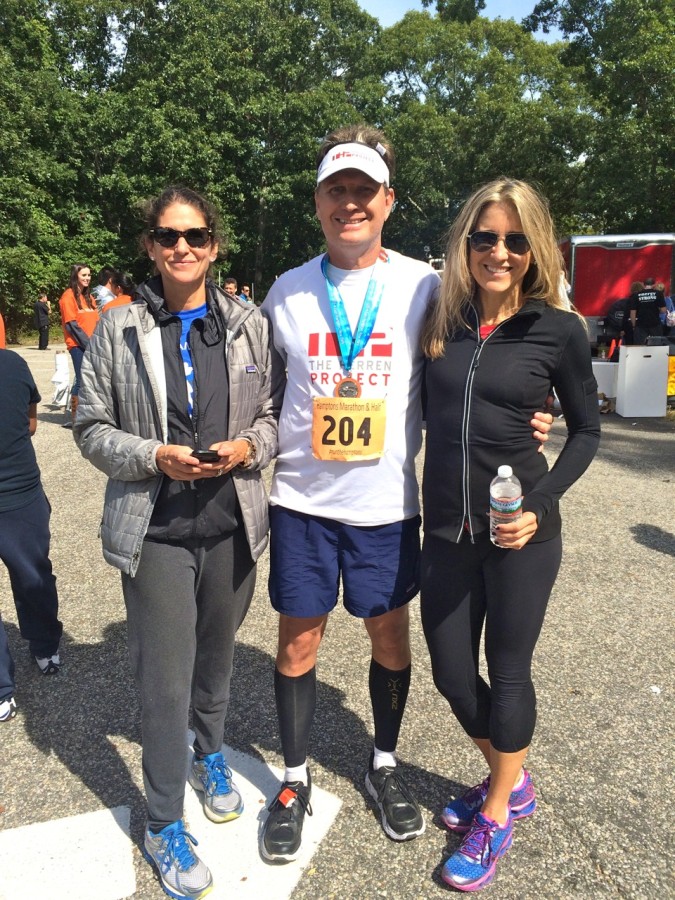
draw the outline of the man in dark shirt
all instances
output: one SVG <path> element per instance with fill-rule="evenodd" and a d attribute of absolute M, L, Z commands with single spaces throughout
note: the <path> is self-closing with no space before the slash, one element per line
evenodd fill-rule
<path fill-rule="evenodd" d="M 664 293 L 655 289 L 655 279 L 651 277 L 645 279 L 643 290 L 631 295 L 629 304 L 630 320 L 634 330 L 634 344 L 639 345 L 645 344 L 648 336 L 662 336 L 662 328 L 660 314 L 666 312 L 666 306 Z"/>
<path fill-rule="evenodd" d="M 620 338 L 627 344 L 632 344 L 632 330 L 628 310 L 630 299 L 626 297 L 615 301 L 610 305 L 605 315 L 605 326 L 608 337 L 615 339 Z M 630 340 L 627 339 L 630 334 Z"/>
<path fill-rule="evenodd" d="M 35 324 L 39 334 L 39 344 L 38 349 L 42 351 L 48 349 L 49 335 L 49 321 L 51 305 L 45 293 L 41 292 L 34 305 Z"/>
<path fill-rule="evenodd" d="M 49 554 L 50 534 L 49 528 L 50 506 L 42 487 L 39 470 L 31 438 L 37 428 L 37 404 L 41 398 L 29 369 L 24 360 L 12 351 L 0 350 L 0 421 L 2 425 L 0 432 L 0 558 L 8 569 L 21 633 L 29 643 L 29 648 L 41 672 L 46 675 L 56 674 L 60 668 L 59 645 L 63 626 L 58 619 L 58 597 Z M 13 715 L 13 664 L 6 641 L 0 635 L 0 721 Z"/>

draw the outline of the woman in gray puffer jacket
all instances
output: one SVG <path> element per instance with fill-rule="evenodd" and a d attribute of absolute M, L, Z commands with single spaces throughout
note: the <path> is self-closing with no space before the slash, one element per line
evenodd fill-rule
<path fill-rule="evenodd" d="M 74 434 L 83 456 L 108 475 L 101 534 L 105 559 L 120 569 L 127 613 L 130 656 L 143 704 L 143 768 L 148 810 L 144 850 L 171 896 L 201 897 L 213 882 L 208 868 L 196 855 L 182 821 L 186 774 L 193 787 L 204 794 L 204 812 L 212 821 L 225 822 L 242 814 L 243 802 L 221 751 L 230 687 L 235 635 L 249 607 L 255 583 L 255 562 L 267 544 L 267 499 L 260 472 L 276 455 L 277 422 L 285 380 L 284 367 L 269 338 L 267 322 L 255 308 L 221 292 L 206 276 L 218 250 L 215 210 L 204 198 L 189 189 L 170 187 L 148 205 L 144 245 L 159 274 L 140 286 L 132 304 L 111 310 L 101 318 L 84 359 L 79 404 Z M 185 739 L 190 705 L 193 711 L 194 755 L 186 773 Z"/>

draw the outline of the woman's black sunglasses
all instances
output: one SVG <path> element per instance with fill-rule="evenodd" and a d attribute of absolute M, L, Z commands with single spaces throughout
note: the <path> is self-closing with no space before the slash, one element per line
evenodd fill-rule
<path fill-rule="evenodd" d="M 194 227 L 183 231 L 168 227 L 157 227 L 150 230 L 150 235 L 157 243 L 166 248 L 173 248 L 182 236 L 191 248 L 201 248 L 207 245 L 210 241 L 212 237 L 212 230 L 206 227 Z"/>
<path fill-rule="evenodd" d="M 477 252 L 485 252 L 490 250 L 496 246 L 501 236 L 494 232 L 490 231 L 476 231 L 468 235 L 471 249 Z M 530 250 L 530 244 L 525 234 L 518 232 L 512 232 L 504 235 L 503 240 L 508 251 L 517 255 L 522 255 L 526 253 Z"/>

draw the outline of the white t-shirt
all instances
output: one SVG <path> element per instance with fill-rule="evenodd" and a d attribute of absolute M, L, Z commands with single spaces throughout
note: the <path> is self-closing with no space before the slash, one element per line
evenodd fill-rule
<path fill-rule="evenodd" d="M 376 277 L 386 282 L 372 334 L 364 350 L 354 361 L 351 372 L 362 388 L 361 398 L 386 399 L 386 425 L 384 455 L 374 460 L 353 462 L 323 461 L 313 457 L 311 440 L 313 397 L 333 397 L 336 383 L 344 376 L 320 256 L 281 276 L 272 287 L 261 307 L 272 323 L 274 344 L 286 362 L 288 379 L 279 424 L 279 448 L 271 492 L 271 504 L 361 527 L 395 523 L 419 513 L 418 488 L 413 464 L 422 441 L 421 384 L 424 362 L 419 347 L 420 332 L 427 306 L 439 284 L 439 276 L 428 264 L 388 250 L 389 263 L 377 263 Z M 330 268 L 330 276 L 342 296 L 352 332 L 356 326 L 372 269 L 349 271 Z"/>

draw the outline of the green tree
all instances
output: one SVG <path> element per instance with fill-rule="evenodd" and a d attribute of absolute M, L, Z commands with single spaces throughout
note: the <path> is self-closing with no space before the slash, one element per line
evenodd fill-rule
<path fill-rule="evenodd" d="M 570 40 L 563 58 L 564 62 L 582 67 L 593 109 L 593 122 L 588 137 L 588 147 L 583 165 L 581 201 L 594 230 L 620 232 L 655 232 L 672 230 L 674 217 L 675 178 L 674 171 L 675 122 L 674 117 L 675 77 L 672 61 L 675 51 L 675 7 L 670 0 L 541 0 L 525 23 L 528 29 L 558 27 Z"/>
<path fill-rule="evenodd" d="M 78 259 L 94 264 L 109 252 L 112 236 L 104 231 L 95 211 L 88 206 L 83 175 L 86 166 L 85 121 L 81 97 L 66 85 L 63 76 L 63 62 L 50 15 L 54 6 L 42 0 L 4 0 L 0 13 L 0 118 L 4 126 L 0 130 L 0 308 L 7 321 L 10 340 L 32 319 L 32 307 L 39 288 L 46 287 L 54 298 L 63 290 L 71 264 Z"/>
<path fill-rule="evenodd" d="M 469 23 L 442 21 L 425 13 L 409 13 L 401 22 L 384 32 L 373 54 L 373 64 L 389 88 L 383 121 L 400 152 L 397 212 L 388 225 L 388 240 L 392 245 L 418 256 L 427 245 L 435 257 L 442 249 L 442 236 L 464 198 L 480 183 L 503 173 L 539 183 L 549 198 L 561 231 L 575 218 L 578 189 L 578 160 L 584 151 L 589 118 L 580 70 L 560 62 L 561 47 L 537 41 L 513 21 L 490 21 L 480 17 Z"/>
<path fill-rule="evenodd" d="M 317 249 L 321 241 L 312 214 L 313 162 L 318 140 L 333 124 L 358 117 L 352 102 L 356 66 L 377 31 L 377 24 L 351 0 L 169 0 L 162 4 L 138 2 L 117 13 L 118 70 L 96 108 L 94 123 L 99 138 L 100 190 L 105 200 L 109 228 L 118 228 L 122 244 L 135 256 L 134 242 L 138 224 L 127 212 L 136 202 L 171 182 L 188 183 L 214 199 L 222 209 L 229 240 L 223 269 L 233 271 L 264 289 L 287 265 L 295 265 Z"/>

